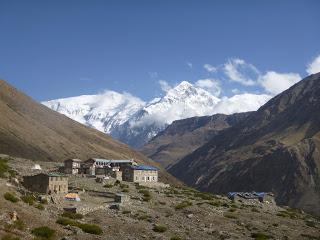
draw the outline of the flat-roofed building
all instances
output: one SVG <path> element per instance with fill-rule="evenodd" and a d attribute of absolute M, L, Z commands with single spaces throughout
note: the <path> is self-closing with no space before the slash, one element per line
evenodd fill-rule
<path fill-rule="evenodd" d="M 23 186 L 29 190 L 34 192 L 50 194 L 53 193 L 68 193 L 68 178 L 64 174 L 58 173 L 40 173 L 40 174 L 29 176 L 24 176 L 23 179 Z"/>
<path fill-rule="evenodd" d="M 122 177 L 124 181 L 135 182 L 158 182 L 158 170 L 156 167 L 147 165 L 128 165 L 130 166 L 125 166 L 122 171 L 123 171 L 123 173 Z"/>
<path fill-rule="evenodd" d="M 128 165 L 131 165 L 135 162 L 131 159 L 127 160 L 126 159 L 118 160 L 112 160 L 95 158 L 91 158 L 83 162 L 83 163 L 81 167 L 83 173 L 91 175 L 108 175 L 108 174 L 112 168 L 113 169 L 121 168 Z"/>
<path fill-rule="evenodd" d="M 81 169 L 81 165 L 82 161 L 79 159 L 68 159 L 64 161 L 64 173 L 69 174 L 79 174 Z"/>

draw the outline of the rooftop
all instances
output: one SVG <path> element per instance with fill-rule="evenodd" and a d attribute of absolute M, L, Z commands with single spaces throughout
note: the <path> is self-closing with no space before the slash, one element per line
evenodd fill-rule
<path fill-rule="evenodd" d="M 135 170 L 152 170 L 156 171 L 159 169 L 153 166 L 147 165 L 131 165 L 130 167 Z"/>
<path fill-rule="evenodd" d="M 114 163 L 131 163 L 134 161 L 130 159 L 128 159 L 117 160 L 111 159 L 112 160 L 106 159 L 92 158 L 94 161 L 99 162 Z"/>

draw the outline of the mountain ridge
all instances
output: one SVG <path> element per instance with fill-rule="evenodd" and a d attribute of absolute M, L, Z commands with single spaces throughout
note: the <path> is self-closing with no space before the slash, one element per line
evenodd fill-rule
<path fill-rule="evenodd" d="M 204 191 L 219 192 L 255 190 L 260 191 L 272 191 L 276 193 L 278 203 L 300 208 L 310 212 L 320 214 L 320 187 L 320 156 L 319 152 L 320 146 L 320 96 L 320 73 L 308 77 L 272 99 L 242 122 L 235 126 L 223 131 L 208 142 L 180 161 L 168 171 L 189 185 L 194 186 Z"/>
<path fill-rule="evenodd" d="M 182 81 L 179 85 L 167 91 L 164 97 L 154 99 L 147 103 L 129 94 L 122 94 L 111 91 L 107 91 L 100 95 L 86 95 L 82 97 L 76 97 L 54 100 L 43 102 L 46 106 L 88 126 L 93 127 L 112 136 L 117 139 L 135 148 L 139 148 L 174 121 L 191 117 L 211 115 L 217 113 L 231 113 L 256 110 L 259 106 L 267 101 L 271 97 L 268 95 L 258 95 L 245 93 L 228 98 L 219 99 L 207 91 L 192 84 L 186 81 Z M 112 95 L 116 95 L 121 101 L 112 100 Z"/>
<path fill-rule="evenodd" d="M 154 137 L 146 144 L 139 149 L 144 154 L 168 169 L 175 164 L 181 159 L 203 145 L 216 135 L 221 131 L 232 126 L 245 119 L 251 112 L 246 112 L 244 113 L 237 113 L 229 115 L 221 114 L 216 114 L 211 116 L 195 117 L 175 121 Z"/>

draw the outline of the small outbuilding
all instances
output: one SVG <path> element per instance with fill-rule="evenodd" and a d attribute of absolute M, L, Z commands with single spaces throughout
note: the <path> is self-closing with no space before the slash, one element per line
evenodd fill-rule
<path fill-rule="evenodd" d="M 76 193 L 69 193 L 65 195 L 65 200 L 70 201 L 75 201 L 80 202 L 81 200 L 78 194 Z"/>
<path fill-rule="evenodd" d="M 82 161 L 79 159 L 68 159 L 64 161 L 64 172 L 67 174 L 79 174 L 81 170 L 81 165 Z"/>

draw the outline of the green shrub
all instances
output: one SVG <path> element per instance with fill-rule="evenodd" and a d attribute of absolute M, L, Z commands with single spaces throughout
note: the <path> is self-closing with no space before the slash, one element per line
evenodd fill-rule
<path fill-rule="evenodd" d="M 124 214 L 131 214 L 131 211 L 129 210 L 125 210 L 121 212 Z"/>
<path fill-rule="evenodd" d="M 32 195 L 32 194 L 28 194 L 20 197 L 22 201 L 30 205 L 33 205 L 36 200 L 35 196 Z"/>
<path fill-rule="evenodd" d="M 305 223 L 307 226 L 312 227 L 316 227 L 316 226 L 315 222 L 310 220 L 306 220 Z"/>
<path fill-rule="evenodd" d="M 46 199 L 41 199 L 40 202 L 42 204 L 48 204 L 48 200 Z"/>
<path fill-rule="evenodd" d="M 151 193 L 146 189 L 142 189 L 137 192 L 144 194 L 143 195 L 143 201 L 147 201 L 146 202 L 150 201 L 152 197 L 151 198 Z"/>
<path fill-rule="evenodd" d="M 224 217 L 232 219 L 236 219 L 239 218 L 235 215 L 230 213 L 226 213 L 225 212 Z"/>
<path fill-rule="evenodd" d="M 6 177 L 6 173 L 9 173 L 7 172 L 11 169 L 10 168 L 7 164 L 7 161 L 9 160 L 0 158 L 0 178 L 4 178 Z"/>
<path fill-rule="evenodd" d="M 13 194 L 9 192 L 7 192 L 4 194 L 4 198 L 9 201 L 15 203 L 19 201 L 19 199 Z"/>
<path fill-rule="evenodd" d="M 82 230 L 84 232 L 97 235 L 101 235 L 103 232 L 101 228 L 97 225 L 91 224 L 80 224 L 79 226 Z"/>
<path fill-rule="evenodd" d="M 111 188 L 115 185 L 110 184 L 106 184 L 102 187 L 109 188 Z"/>
<path fill-rule="evenodd" d="M 125 193 L 129 192 L 129 189 L 127 188 L 122 189 L 122 192 L 126 192 Z"/>
<path fill-rule="evenodd" d="M 235 208 L 231 208 L 227 211 L 231 212 L 235 212 L 237 210 Z"/>
<path fill-rule="evenodd" d="M 56 222 L 57 223 L 64 226 L 70 225 L 71 226 L 77 226 L 79 225 L 78 222 L 75 221 L 68 218 L 60 217 L 59 217 Z"/>
<path fill-rule="evenodd" d="M 215 197 L 210 193 L 196 192 L 194 193 L 194 197 L 200 198 L 204 200 L 211 200 Z"/>
<path fill-rule="evenodd" d="M 162 205 L 166 205 L 166 202 L 162 201 L 158 201 L 159 204 Z"/>
<path fill-rule="evenodd" d="M 116 180 L 114 184 L 115 186 L 120 184 L 120 181 L 118 180 Z"/>
<path fill-rule="evenodd" d="M 55 230 L 52 229 L 46 226 L 42 226 L 37 228 L 32 229 L 31 233 L 35 236 L 40 238 L 43 239 L 51 239 L 53 238 L 55 234 Z"/>
<path fill-rule="evenodd" d="M 253 238 L 256 240 L 266 240 L 271 238 L 272 237 L 263 233 L 252 233 L 251 236 Z"/>
<path fill-rule="evenodd" d="M 136 216 L 138 220 L 143 220 L 150 221 L 151 220 L 151 216 L 150 216 L 146 214 L 141 215 L 137 214 Z"/>
<path fill-rule="evenodd" d="M 167 231 L 167 227 L 163 225 L 160 225 L 156 224 L 155 226 L 154 224 L 153 231 L 158 232 L 162 232 L 160 233 Z"/>
<path fill-rule="evenodd" d="M 186 201 L 183 201 L 175 206 L 176 211 L 177 210 L 184 209 L 185 208 L 193 205 L 192 202 L 188 201 L 184 200 Z"/>
<path fill-rule="evenodd" d="M 84 216 L 82 214 L 78 213 L 69 212 L 65 212 L 60 216 L 72 219 L 83 219 Z"/>
<path fill-rule="evenodd" d="M 256 212 L 259 213 L 260 211 L 256 208 L 255 207 L 251 209 L 252 212 Z"/>
<path fill-rule="evenodd" d="M 25 225 L 23 221 L 19 219 L 15 221 L 12 224 L 8 223 L 4 225 L 4 228 L 8 231 L 13 231 L 14 229 L 23 230 L 25 229 Z"/>
<path fill-rule="evenodd" d="M 183 239 L 178 236 L 173 236 L 169 239 L 172 240 L 181 240 Z"/>
<path fill-rule="evenodd" d="M 55 222 L 61 225 L 66 226 L 68 225 L 78 227 L 84 232 L 97 235 L 101 235 L 102 234 L 102 230 L 98 225 L 90 224 L 80 223 L 71 219 L 67 218 L 60 217 L 60 218 Z"/>
<path fill-rule="evenodd" d="M 129 185 L 125 184 L 120 184 L 120 188 L 125 189 L 125 188 L 129 188 Z"/>
<path fill-rule="evenodd" d="M 35 207 L 40 210 L 44 210 L 45 209 L 43 205 L 41 204 L 37 204 Z"/>
<path fill-rule="evenodd" d="M 21 238 L 17 237 L 7 234 L 8 235 L 4 235 L 1 239 L 2 240 L 21 240 L 19 239 Z"/>

